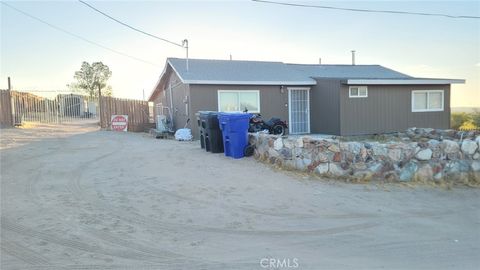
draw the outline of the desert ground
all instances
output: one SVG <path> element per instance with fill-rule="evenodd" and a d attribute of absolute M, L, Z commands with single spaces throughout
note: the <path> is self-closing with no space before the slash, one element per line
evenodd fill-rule
<path fill-rule="evenodd" d="M 94 123 L 73 123 L 66 125 L 40 125 L 27 128 L 1 129 L 1 269 L 295 269 L 480 269 L 480 190 L 466 187 L 444 188 L 440 187 L 391 184 L 352 184 L 275 170 L 250 158 L 234 160 L 219 154 L 204 153 L 197 142 L 182 142 L 154 139 L 146 134 L 100 131 Z M 287 265 L 269 264 L 271 260 L 290 263 Z"/>

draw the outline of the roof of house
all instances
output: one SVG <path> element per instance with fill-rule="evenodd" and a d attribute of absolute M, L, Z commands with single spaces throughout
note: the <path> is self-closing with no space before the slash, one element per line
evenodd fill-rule
<path fill-rule="evenodd" d="M 457 83 L 465 83 L 465 80 L 451 79 L 423 78 L 413 77 L 379 65 L 325 65 L 315 64 L 311 65 L 305 64 L 286 64 L 289 66 L 297 70 L 304 72 L 305 76 L 320 79 L 325 78 L 344 79 L 342 82 L 349 85 L 428 85 L 426 84 L 435 85 Z"/>
<path fill-rule="evenodd" d="M 341 79 L 342 84 L 355 85 L 436 85 L 458 83 L 464 83 L 466 80 L 444 79 L 416 78 L 379 65 L 335 65 L 313 64 L 288 64 L 281 62 L 230 60 L 188 59 L 188 71 L 187 68 L 187 60 L 182 58 L 168 58 L 165 68 L 157 84 L 150 97 L 151 98 L 159 91 L 158 87 L 165 80 L 164 76 L 167 71 L 167 67 L 171 67 L 183 83 L 188 84 L 245 85 L 274 85 L 295 86 L 316 85 L 316 79 L 328 78 Z"/>
<path fill-rule="evenodd" d="M 304 64 L 288 64 L 286 65 L 296 70 L 300 71 L 306 76 L 317 78 L 333 78 L 356 79 L 405 79 L 414 78 L 410 76 L 379 65 L 324 65 L 316 64 L 312 65 Z"/>
<path fill-rule="evenodd" d="M 293 69 L 287 65 L 281 62 L 246 61 L 191 59 L 188 60 L 188 72 L 186 68 L 186 59 L 172 58 L 168 58 L 167 61 L 172 67 L 184 83 L 193 84 L 228 84 L 271 85 L 315 85 L 316 81 L 301 71 Z"/>

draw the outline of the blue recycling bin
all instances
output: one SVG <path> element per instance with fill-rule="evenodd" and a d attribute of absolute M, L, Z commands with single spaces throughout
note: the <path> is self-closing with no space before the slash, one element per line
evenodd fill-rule
<path fill-rule="evenodd" d="M 222 132 L 225 156 L 228 156 L 236 159 L 244 157 L 244 150 L 248 143 L 248 134 L 249 120 L 252 114 L 246 113 L 226 113 L 220 112 L 218 116 L 220 128 Z"/>

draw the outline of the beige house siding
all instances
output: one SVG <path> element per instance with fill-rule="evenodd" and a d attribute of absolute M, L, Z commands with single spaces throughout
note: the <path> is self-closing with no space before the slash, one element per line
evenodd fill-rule
<path fill-rule="evenodd" d="M 349 98 L 349 89 L 348 85 L 341 85 L 340 94 L 340 119 L 341 135 L 351 135 L 370 134 L 403 131 L 410 127 L 437 128 L 445 129 L 450 127 L 450 85 L 418 85 L 398 86 L 374 85 L 368 86 L 368 98 Z M 444 90 L 444 110 L 440 112 L 412 112 L 411 106 L 412 96 L 412 90 Z"/>

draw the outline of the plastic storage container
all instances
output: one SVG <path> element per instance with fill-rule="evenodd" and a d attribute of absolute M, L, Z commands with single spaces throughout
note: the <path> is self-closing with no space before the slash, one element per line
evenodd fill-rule
<path fill-rule="evenodd" d="M 199 132 L 199 137 L 201 148 L 204 149 L 205 147 L 204 131 L 204 127 L 203 129 L 202 126 L 200 115 L 201 112 L 198 112 L 195 114 L 196 116 Z"/>
<path fill-rule="evenodd" d="M 205 140 L 210 146 L 210 151 L 213 153 L 223 153 L 224 151 L 224 146 L 223 141 L 222 132 L 220 128 L 218 117 L 218 112 L 210 112 L 207 118 L 205 133 Z"/>
<path fill-rule="evenodd" d="M 252 114 L 244 113 L 219 113 L 218 116 L 220 127 L 222 131 L 225 156 L 229 156 L 236 159 L 244 157 L 244 150 L 248 143 L 248 134 L 249 120 Z"/>
<path fill-rule="evenodd" d="M 205 149 L 206 151 L 214 153 L 224 153 L 224 147 L 223 142 L 222 133 L 220 129 L 217 114 L 218 116 L 218 112 L 208 111 L 200 111 L 201 137 L 202 140 L 202 131 L 203 133 L 203 137 Z"/>
<path fill-rule="evenodd" d="M 206 121 L 206 120 L 208 112 L 202 111 L 200 111 L 195 114 L 197 116 L 198 132 L 200 135 L 200 147 L 208 151 L 205 147 L 205 126 L 207 125 L 202 123 Z"/>

